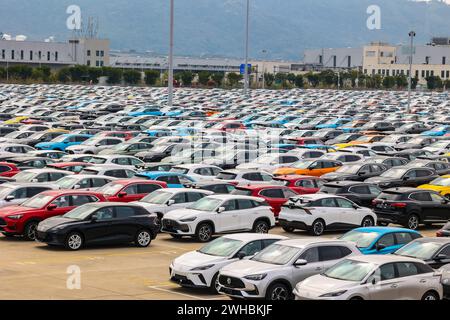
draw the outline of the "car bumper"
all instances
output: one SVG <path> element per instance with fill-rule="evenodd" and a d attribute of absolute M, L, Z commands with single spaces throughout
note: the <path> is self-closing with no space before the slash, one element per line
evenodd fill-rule
<path fill-rule="evenodd" d="M 45 232 L 37 230 L 36 235 L 36 240 L 39 242 L 41 242 L 54 245 L 63 245 L 64 243 L 64 237 L 55 233 L 51 232 Z"/>
<path fill-rule="evenodd" d="M 306 223 L 298 221 L 291 221 L 284 219 L 280 219 L 279 217 L 278 222 L 278 224 L 283 228 L 292 228 L 302 230 L 307 230 L 311 227 L 306 224 Z"/>
<path fill-rule="evenodd" d="M 375 209 L 374 211 L 377 216 L 377 221 L 383 223 L 388 223 L 401 224 L 403 225 L 407 223 L 407 217 L 405 214 L 397 212 L 386 212 L 380 211 Z"/>
<path fill-rule="evenodd" d="M 0 232 L 8 233 L 9 234 L 14 235 L 18 235 L 22 234 L 23 230 L 23 227 L 19 220 L 12 220 L 0 218 Z"/>
<path fill-rule="evenodd" d="M 228 275 L 219 275 L 219 293 L 225 295 L 230 296 L 235 298 L 246 299 L 265 299 L 265 289 L 267 286 L 265 280 L 259 281 L 253 281 L 245 279 L 227 276 Z M 227 283 L 227 279 L 231 278 L 233 281 L 231 285 Z"/>
<path fill-rule="evenodd" d="M 195 225 L 188 223 L 183 223 L 173 220 L 163 219 L 162 223 L 162 227 L 161 231 L 166 233 L 178 235 L 189 236 L 195 235 Z"/>
<path fill-rule="evenodd" d="M 212 279 L 207 275 L 203 273 L 199 272 L 190 271 L 182 270 L 181 268 L 173 267 L 173 266 L 169 268 L 170 276 L 170 281 L 179 285 L 183 287 L 198 288 L 209 288 L 211 284 Z"/>

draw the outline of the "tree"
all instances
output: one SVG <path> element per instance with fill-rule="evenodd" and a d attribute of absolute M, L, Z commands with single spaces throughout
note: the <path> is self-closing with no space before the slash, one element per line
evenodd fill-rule
<path fill-rule="evenodd" d="M 287 74 L 279 72 L 275 74 L 275 83 L 278 84 L 283 84 L 286 80 L 287 82 Z"/>
<path fill-rule="evenodd" d="M 211 75 L 211 79 L 216 83 L 216 85 L 220 86 L 222 83 L 225 76 L 224 77 L 224 73 L 220 72 L 216 72 Z"/>
<path fill-rule="evenodd" d="M 97 84 L 99 82 L 99 78 L 103 75 L 103 70 L 100 68 L 96 67 L 92 67 L 88 69 L 89 82 L 90 81 L 91 81 L 95 84 Z"/>
<path fill-rule="evenodd" d="M 382 79 L 381 75 L 376 74 L 366 78 L 366 86 L 367 88 L 378 89 L 381 87 L 382 83 Z"/>
<path fill-rule="evenodd" d="M 408 80 L 406 76 L 404 75 L 399 75 L 395 77 L 396 84 L 398 88 L 404 88 L 408 86 Z"/>
<path fill-rule="evenodd" d="M 191 86 L 192 82 L 194 78 L 194 74 L 190 71 L 185 71 L 181 73 L 180 76 L 179 76 L 184 86 Z"/>
<path fill-rule="evenodd" d="M 235 86 L 243 79 L 243 75 L 232 72 L 227 74 L 227 79 L 230 85 L 230 86 L 234 87 Z"/>
<path fill-rule="evenodd" d="M 56 77 L 57 81 L 64 83 L 69 82 L 71 79 L 71 73 L 69 68 L 68 67 L 64 67 L 64 68 L 59 69 L 56 74 Z"/>
<path fill-rule="evenodd" d="M 411 87 L 414 91 L 415 90 L 419 81 L 420 80 L 416 77 L 415 77 L 411 79 Z"/>
<path fill-rule="evenodd" d="M 141 79 L 141 72 L 138 71 L 133 69 L 128 69 L 123 72 L 123 76 L 124 82 L 131 85 L 135 85 L 139 83 Z"/>
<path fill-rule="evenodd" d="M 296 75 L 295 78 L 294 83 L 297 88 L 303 88 L 304 86 L 304 80 L 303 76 L 299 74 L 300 75 Z"/>
<path fill-rule="evenodd" d="M 450 88 L 450 80 L 445 80 L 443 83 L 444 86 L 446 90 L 449 90 Z M 1 69 L 0 71 L 0 79 L 1 77 Z"/>
<path fill-rule="evenodd" d="M 321 72 L 320 71 L 319 76 L 320 82 L 325 85 L 328 86 L 336 85 L 337 83 L 337 76 L 335 72 L 331 70 L 325 70 Z"/>
<path fill-rule="evenodd" d="M 146 84 L 151 86 L 155 85 L 160 76 L 160 72 L 159 72 L 155 70 L 149 70 L 145 71 L 145 82 Z"/>
<path fill-rule="evenodd" d="M 387 76 L 383 78 L 382 84 L 384 88 L 389 89 L 393 88 L 396 84 L 396 78 L 395 78 L 391 76 Z"/>
<path fill-rule="evenodd" d="M 319 77 L 318 75 L 311 72 L 310 71 L 307 75 L 306 73 L 306 77 L 310 85 L 311 86 L 316 88 L 319 83 Z"/>
<path fill-rule="evenodd" d="M 78 65 L 69 68 L 71 76 L 71 80 L 74 82 L 79 82 L 86 81 L 89 79 L 89 75 L 88 70 L 89 72 L 89 68 L 88 66 Z"/>
<path fill-rule="evenodd" d="M 15 65 L 17 66 L 12 66 L 8 68 L 8 71 L 11 78 L 14 78 L 24 80 L 31 78 L 33 71 L 33 70 L 30 66 L 24 65 Z"/>
<path fill-rule="evenodd" d="M 439 89 L 443 87 L 443 84 L 441 78 L 438 76 L 430 76 L 426 78 L 427 84 L 427 88 L 430 90 Z"/>
<path fill-rule="evenodd" d="M 202 71 L 198 73 L 198 80 L 201 85 L 205 86 L 207 85 L 209 80 L 211 76 L 211 73 L 207 71 Z"/>
<path fill-rule="evenodd" d="M 107 67 L 103 67 L 102 70 L 103 72 L 103 76 L 105 76 L 108 78 L 107 81 L 108 84 L 117 84 L 121 83 L 123 75 L 123 70 L 118 68 Z"/>
<path fill-rule="evenodd" d="M 275 81 L 275 76 L 271 73 L 264 73 L 264 77 L 265 83 L 268 87 L 271 87 L 272 86 L 274 81 Z"/>
<path fill-rule="evenodd" d="M 0 68 L 0 79 L 6 79 L 6 77 L 7 73 L 5 68 L 1 67 Z"/>

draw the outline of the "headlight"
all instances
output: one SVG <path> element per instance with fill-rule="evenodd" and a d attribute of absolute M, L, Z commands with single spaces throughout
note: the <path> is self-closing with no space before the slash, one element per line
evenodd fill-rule
<path fill-rule="evenodd" d="M 207 270 L 215 266 L 214 264 L 210 264 L 212 265 L 207 265 L 193 268 L 193 269 L 190 270 L 192 271 L 200 271 Z"/>
<path fill-rule="evenodd" d="M 340 296 L 348 291 L 346 290 L 341 290 L 343 291 L 334 292 L 321 295 L 320 297 L 335 297 Z"/>
<path fill-rule="evenodd" d="M 22 218 L 23 216 L 23 214 L 15 214 L 17 215 L 11 215 L 6 217 L 13 220 L 18 220 Z"/>
<path fill-rule="evenodd" d="M 259 281 L 264 279 L 267 275 L 268 274 L 256 274 L 252 275 L 246 276 L 244 278 L 248 280 Z"/>
<path fill-rule="evenodd" d="M 192 222 L 196 220 L 198 218 L 196 217 L 190 217 L 188 218 L 180 219 L 181 222 Z"/>

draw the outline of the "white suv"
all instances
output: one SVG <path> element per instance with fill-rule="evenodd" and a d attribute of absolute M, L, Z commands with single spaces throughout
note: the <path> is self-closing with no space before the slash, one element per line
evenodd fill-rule
<path fill-rule="evenodd" d="M 217 292 L 217 278 L 220 269 L 229 264 L 254 255 L 264 249 L 268 246 L 278 241 L 287 239 L 286 237 L 278 235 L 246 233 L 241 233 L 228 235 L 218 238 L 204 246 L 199 250 L 188 252 L 173 260 L 169 268 L 171 281 L 176 283 L 183 287 L 200 288 L 209 288 L 213 291 Z"/>
<path fill-rule="evenodd" d="M 251 299 L 284 300 L 293 299 L 293 289 L 297 283 L 311 276 L 321 273 L 346 257 L 362 254 L 354 243 L 338 240 L 300 239 L 280 241 L 268 247 L 248 260 L 244 260 L 230 264 L 220 270 L 218 280 L 219 293 L 236 298 Z"/>
<path fill-rule="evenodd" d="M 197 241 L 206 242 L 210 241 L 214 234 L 227 233 L 232 233 L 246 231 L 252 231 L 256 233 L 267 233 L 275 224 L 274 214 L 264 199 L 253 197 L 233 195 L 212 195 L 202 199 L 187 208 L 171 211 L 164 215 L 162 222 L 162 231 L 169 233 L 175 238 L 180 238 L 184 236 L 196 237 Z"/>
<path fill-rule="evenodd" d="M 313 235 L 318 236 L 322 235 L 325 230 L 350 229 L 357 227 L 368 227 L 376 225 L 377 220 L 377 216 L 371 209 L 362 207 L 343 197 L 325 194 L 314 194 L 310 195 L 303 195 L 292 197 L 282 208 L 278 218 L 280 226 L 287 232 L 291 232 L 296 229 L 307 230 Z"/>

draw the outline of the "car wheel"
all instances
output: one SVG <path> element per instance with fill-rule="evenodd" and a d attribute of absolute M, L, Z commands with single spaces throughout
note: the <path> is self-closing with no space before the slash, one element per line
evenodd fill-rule
<path fill-rule="evenodd" d="M 83 245 L 83 238 L 81 234 L 77 232 L 71 232 L 67 237 L 65 243 L 65 248 L 71 250 L 75 251 L 80 249 Z"/>
<path fill-rule="evenodd" d="M 443 197 L 450 201 L 450 194 L 447 194 Z"/>
<path fill-rule="evenodd" d="M 213 234 L 213 230 L 212 226 L 208 223 L 202 223 L 197 227 L 196 234 L 196 239 L 201 242 L 209 242 L 211 239 Z"/>
<path fill-rule="evenodd" d="M 374 221 L 372 217 L 368 216 L 366 217 L 362 220 L 362 222 L 361 226 L 364 227 L 369 227 L 374 226 Z"/>
<path fill-rule="evenodd" d="M 254 233 L 267 234 L 269 231 L 269 225 L 266 221 L 262 220 L 259 220 L 254 223 L 253 230 Z"/>
<path fill-rule="evenodd" d="M 418 228 L 419 224 L 420 221 L 418 216 L 414 214 L 413 214 L 409 216 L 406 227 L 407 227 L 412 230 L 416 230 Z"/>
<path fill-rule="evenodd" d="M 146 230 L 142 230 L 138 232 L 136 236 L 135 241 L 136 246 L 141 247 L 148 247 L 152 241 L 150 232 Z"/>
<path fill-rule="evenodd" d="M 34 241 L 36 238 L 36 231 L 38 223 L 39 222 L 33 221 L 28 223 L 27 223 L 24 229 L 24 239 L 25 239 L 29 241 Z"/>
<path fill-rule="evenodd" d="M 315 221 L 314 221 L 311 227 L 310 232 L 311 234 L 315 236 L 319 236 L 322 235 L 325 229 L 325 223 L 323 220 L 319 219 Z"/>
<path fill-rule="evenodd" d="M 219 290 L 218 273 L 216 273 L 212 279 L 210 287 L 210 291 L 215 294 L 219 294 Z"/>
<path fill-rule="evenodd" d="M 353 297 L 348 300 L 353 301 L 360 301 L 365 300 L 363 298 L 359 297 Z"/>
<path fill-rule="evenodd" d="M 430 292 L 426 292 L 423 296 L 421 300 L 435 301 L 440 299 L 439 298 L 438 294 L 432 291 L 428 291 Z"/>
<path fill-rule="evenodd" d="M 267 289 L 266 296 L 266 300 L 270 300 L 274 301 L 279 300 L 290 300 L 291 298 L 291 290 L 289 290 L 288 286 L 282 283 L 274 283 Z"/>
<path fill-rule="evenodd" d="M 180 235 L 174 234 L 170 234 L 172 238 L 176 239 L 180 239 L 183 237 Z"/>
<path fill-rule="evenodd" d="M 295 229 L 292 227 L 282 227 L 282 229 L 286 232 L 290 233 L 294 232 Z"/>

